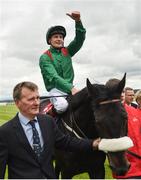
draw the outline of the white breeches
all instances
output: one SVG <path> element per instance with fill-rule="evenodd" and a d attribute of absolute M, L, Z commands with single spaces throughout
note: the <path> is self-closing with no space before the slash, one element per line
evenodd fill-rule
<path fill-rule="evenodd" d="M 50 100 L 52 104 L 53 104 L 55 109 L 57 112 L 57 113 L 61 114 L 61 113 L 65 112 L 68 107 L 68 103 L 66 99 L 66 97 L 51 97 Z M 50 91 L 49 92 L 49 96 L 63 96 L 68 94 L 66 93 L 65 93 L 55 88 L 54 88 Z"/>

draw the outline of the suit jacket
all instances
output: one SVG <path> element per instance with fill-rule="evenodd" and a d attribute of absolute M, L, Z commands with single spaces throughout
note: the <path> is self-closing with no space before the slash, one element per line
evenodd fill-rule
<path fill-rule="evenodd" d="M 52 178 L 56 178 L 55 175 L 52 158 L 54 153 L 54 149 L 56 148 L 64 150 L 73 151 L 92 151 L 92 140 L 82 140 L 65 135 L 61 133 L 57 126 L 52 118 L 46 115 L 37 115 L 43 138 L 44 144 L 44 149 L 42 153 L 40 163 L 38 160 L 32 148 L 29 143 L 22 127 L 19 120 L 18 116 L 17 114 L 14 118 L 0 127 L 0 179 L 3 179 L 5 173 L 6 165 L 8 165 L 8 178 L 17 179 L 28 179 L 33 178 L 31 179 Z"/>

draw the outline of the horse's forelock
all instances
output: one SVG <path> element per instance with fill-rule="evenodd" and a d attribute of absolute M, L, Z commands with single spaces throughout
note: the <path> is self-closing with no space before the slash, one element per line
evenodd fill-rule
<path fill-rule="evenodd" d="M 120 99 L 121 98 L 121 94 L 118 90 L 117 92 L 117 86 L 113 87 L 110 88 L 108 86 L 107 89 L 108 99 Z"/>
<path fill-rule="evenodd" d="M 106 87 L 105 85 L 101 84 L 93 84 L 93 88 L 96 90 L 94 92 L 96 93 L 91 94 L 91 97 L 93 101 L 93 104 L 98 105 L 100 102 L 113 99 L 114 98 L 118 98 L 118 94 L 112 93 L 115 91 L 113 90 L 112 90 Z"/>

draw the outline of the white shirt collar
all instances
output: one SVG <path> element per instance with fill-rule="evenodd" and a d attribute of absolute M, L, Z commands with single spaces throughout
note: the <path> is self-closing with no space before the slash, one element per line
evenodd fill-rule
<path fill-rule="evenodd" d="M 20 112 L 19 111 L 18 115 L 20 122 L 24 125 L 28 125 L 28 124 L 30 121 L 31 120 L 26 117 Z M 36 119 L 38 122 L 37 117 L 36 115 L 34 119 Z"/>

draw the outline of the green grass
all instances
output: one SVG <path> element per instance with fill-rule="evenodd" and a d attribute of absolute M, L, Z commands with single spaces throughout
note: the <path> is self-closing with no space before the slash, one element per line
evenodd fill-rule
<path fill-rule="evenodd" d="M 0 105 L 0 125 L 4 124 L 5 123 L 13 117 L 14 117 L 17 111 L 17 109 L 15 105 L 11 104 L 6 104 L 8 105 Z M 105 163 L 105 167 L 106 177 L 104 178 L 109 179 L 113 179 L 112 176 L 111 171 L 108 164 L 108 163 L 107 159 Z M 82 173 L 84 174 L 80 174 L 73 177 L 73 179 L 89 179 L 89 177 L 87 173 Z M 7 180 L 7 171 L 5 177 Z"/>
<path fill-rule="evenodd" d="M 17 111 L 17 109 L 15 105 L 11 104 L 8 104 L 4 105 L 0 105 L 0 125 L 4 124 L 6 122 L 12 118 L 13 117 L 14 117 Z"/>

